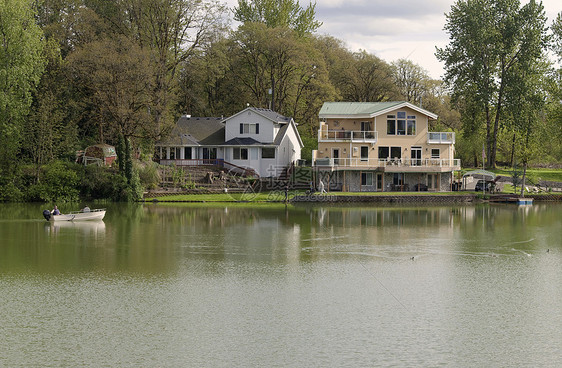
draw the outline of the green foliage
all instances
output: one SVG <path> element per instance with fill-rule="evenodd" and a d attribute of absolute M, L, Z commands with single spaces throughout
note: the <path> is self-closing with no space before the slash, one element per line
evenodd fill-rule
<path fill-rule="evenodd" d="M 299 35 L 303 35 L 314 32 L 323 24 L 315 19 L 315 9 L 316 3 L 310 3 L 306 9 L 301 7 L 298 0 L 238 0 L 238 6 L 234 8 L 234 19 L 242 23 L 264 23 L 268 28 L 286 27 L 295 30 Z"/>
<path fill-rule="evenodd" d="M 79 165 L 72 163 L 67 163 L 60 161 L 54 161 L 42 167 L 39 175 L 38 182 L 29 186 L 26 191 L 25 195 L 27 200 L 33 201 L 54 202 L 60 203 L 63 202 L 73 202 L 79 200 L 79 186 L 83 168 Z"/>
<path fill-rule="evenodd" d="M 538 61 L 545 57 L 544 51 L 547 45 L 546 20 L 542 4 L 532 1 L 521 7 L 518 0 L 458 0 L 452 7 L 447 19 L 445 29 L 449 34 L 451 41 L 445 48 L 437 49 L 436 57 L 445 63 L 446 72 L 445 80 L 453 90 L 453 101 L 466 116 L 478 115 L 477 124 L 484 124 L 486 128 L 486 147 L 488 166 L 494 167 L 496 162 L 497 139 L 501 123 L 505 122 L 509 113 L 506 108 L 509 101 L 517 101 L 524 96 L 530 96 L 530 87 L 521 82 L 526 80 L 524 76 L 541 74 Z"/>
<path fill-rule="evenodd" d="M 0 157 L 0 175 L 14 175 L 13 168 L 18 162 L 14 159 L 19 151 L 22 139 L 24 118 L 28 115 L 32 101 L 32 93 L 38 83 L 44 68 L 45 61 L 43 54 L 42 31 L 36 24 L 34 20 L 34 14 L 30 6 L 30 2 L 22 0 L 5 0 L 0 2 Z"/>
<path fill-rule="evenodd" d="M 142 186 L 148 189 L 156 189 L 161 181 L 161 178 L 158 171 L 158 164 L 154 162 L 148 161 L 150 162 L 141 162 L 137 168 L 139 176 L 140 181 Z"/>
<path fill-rule="evenodd" d="M 10 180 L 7 176 L 0 176 L 0 202 L 16 202 L 23 201 L 24 197 L 22 192 L 13 179 Z"/>

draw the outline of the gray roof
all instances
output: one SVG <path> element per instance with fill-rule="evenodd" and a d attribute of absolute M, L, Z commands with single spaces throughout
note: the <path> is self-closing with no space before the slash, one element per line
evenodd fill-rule
<path fill-rule="evenodd" d="M 264 144 L 252 138 L 248 137 L 237 137 L 232 139 L 231 139 L 224 143 L 223 145 L 230 146 L 245 146 L 258 145 L 262 145 Z"/>
<path fill-rule="evenodd" d="M 275 145 L 279 146 L 282 142 L 282 140 L 286 133 L 290 125 L 289 124 L 285 124 L 280 128 L 278 133 L 275 138 L 274 145 Z"/>
<path fill-rule="evenodd" d="M 256 112 L 257 113 L 262 115 L 273 121 L 283 123 L 289 123 L 291 119 L 291 118 L 282 115 L 272 110 L 263 108 L 259 108 L 251 107 L 250 109 Z"/>
<path fill-rule="evenodd" d="M 225 126 L 222 122 L 223 119 L 218 117 L 193 117 L 181 116 L 167 138 L 161 140 L 158 144 L 165 145 L 218 145 L 224 142 L 225 131 Z"/>

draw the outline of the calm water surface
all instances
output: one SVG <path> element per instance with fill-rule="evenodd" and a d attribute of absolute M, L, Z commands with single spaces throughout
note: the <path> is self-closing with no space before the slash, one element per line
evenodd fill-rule
<path fill-rule="evenodd" d="M 499 205 L 448 207 L 294 207 L 175 205 L 110 205 L 104 222 L 50 224 L 41 219 L 41 205 L 0 205 L 0 367 L 436 367 L 561 367 L 562 363 L 562 205 L 551 204 L 526 207 Z"/>

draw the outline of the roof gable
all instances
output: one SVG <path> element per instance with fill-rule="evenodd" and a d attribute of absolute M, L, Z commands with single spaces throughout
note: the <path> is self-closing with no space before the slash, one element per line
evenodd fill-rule
<path fill-rule="evenodd" d="M 325 102 L 322 107 L 319 113 L 319 118 L 334 118 L 347 116 L 361 118 L 371 118 L 377 116 L 382 115 L 394 110 L 406 107 L 437 120 L 437 115 L 422 108 L 405 101 L 394 101 L 392 102 Z"/>
<path fill-rule="evenodd" d="M 223 120 L 223 123 L 245 112 L 249 111 L 256 114 L 261 116 L 266 119 L 279 124 L 286 124 L 290 122 L 293 118 L 286 117 L 272 110 L 268 109 L 252 107 L 249 107 Z"/>

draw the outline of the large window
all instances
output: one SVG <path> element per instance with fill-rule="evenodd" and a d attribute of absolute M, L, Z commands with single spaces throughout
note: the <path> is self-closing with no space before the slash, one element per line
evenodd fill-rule
<path fill-rule="evenodd" d="M 192 159 L 192 147 L 184 147 L 184 158 L 187 159 Z"/>
<path fill-rule="evenodd" d="M 238 160 L 248 160 L 248 149 L 246 148 L 233 148 L 233 159 Z"/>
<path fill-rule="evenodd" d="M 265 147 L 263 148 L 262 149 L 262 158 L 265 159 L 274 159 L 275 157 L 275 148 Z"/>
<path fill-rule="evenodd" d="M 391 147 L 390 154 L 390 158 L 393 159 L 401 159 L 401 155 L 402 149 L 401 147 Z"/>
<path fill-rule="evenodd" d="M 396 115 L 387 115 L 387 135 L 416 135 L 416 115 L 408 115 L 403 111 L 398 111 Z"/>
<path fill-rule="evenodd" d="M 240 134 L 259 134 L 259 124 L 257 123 L 241 123 L 240 126 Z"/>
<path fill-rule="evenodd" d="M 364 186 L 372 186 L 373 184 L 373 173 L 371 172 L 365 172 L 361 173 L 361 185 Z"/>
<path fill-rule="evenodd" d="M 388 160 L 388 159 L 390 156 L 390 149 L 389 147 L 379 146 L 378 151 L 378 156 L 379 160 Z"/>

